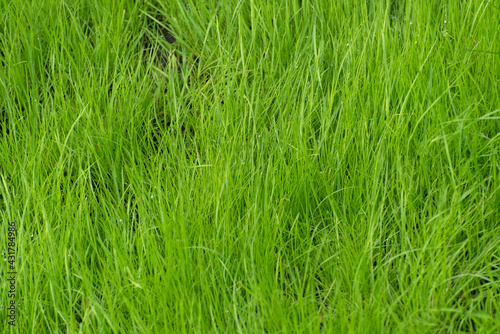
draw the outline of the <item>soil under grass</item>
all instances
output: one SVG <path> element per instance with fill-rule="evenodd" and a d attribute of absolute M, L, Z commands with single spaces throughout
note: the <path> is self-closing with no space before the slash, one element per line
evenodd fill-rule
<path fill-rule="evenodd" d="M 0 216 L 0 247 L 5 260 L 1 267 L 0 327 L 4 333 L 220 333 L 495 333 L 500 331 L 500 54 L 500 7 L 493 1 L 263 1 L 137 1 L 0 1 Z"/>

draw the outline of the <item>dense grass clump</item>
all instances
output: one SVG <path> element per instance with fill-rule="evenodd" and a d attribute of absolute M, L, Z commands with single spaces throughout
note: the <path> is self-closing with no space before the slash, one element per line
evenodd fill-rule
<path fill-rule="evenodd" d="M 0 13 L 0 247 L 7 261 L 9 221 L 16 223 L 16 327 L 7 324 L 9 262 L 2 261 L 0 316 L 5 333 L 185 333 L 371 333 L 500 332 L 500 8 L 497 1 L 337 1 L 313 0 L 191 1 L 75 0 L 1 1 Z M 169 43 L 157 33 L 167 26 L 176 43 Z"/>

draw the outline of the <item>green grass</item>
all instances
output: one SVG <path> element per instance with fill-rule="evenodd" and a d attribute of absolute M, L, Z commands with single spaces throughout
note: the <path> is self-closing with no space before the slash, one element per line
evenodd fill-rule
<path fill-rule="evenodd" d="M 500 23 L 499 1 L 338 1 L 316 0 L 185 1 L 80 0 L 0 1 L 0 248 L 6 258 L 9 221 L 17 224 L 16 328 L 7 324 L 8 262 L 2 261 L 0 316 L 4 333 L 397 333 L 498 333 L 500 327 Z M 158 47 L 174 48 L 157 39 L 147 17 L 167 18 L 178 41 L 177 58 L 183 58 L 183 74 L 179 77 L 175 65 L 161 70 L 143 51 L 147 38 Z"/>

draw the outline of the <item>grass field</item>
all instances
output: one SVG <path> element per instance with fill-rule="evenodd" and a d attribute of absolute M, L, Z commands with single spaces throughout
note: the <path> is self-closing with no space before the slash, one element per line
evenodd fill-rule
<path fill-rule="evenodd" d="M 130 0 L 0 1 L 0 247 L 2 252 L 0 318 L 3 333 L 500 333 L 500 1 L 450 1 L 205 0 L 134 1 Z M 156 34 L 154 26 L 167 21 L 177 42 L 170 45 Z M 167 66 L 160 67 L 145 46 L 173 53 Z"/>

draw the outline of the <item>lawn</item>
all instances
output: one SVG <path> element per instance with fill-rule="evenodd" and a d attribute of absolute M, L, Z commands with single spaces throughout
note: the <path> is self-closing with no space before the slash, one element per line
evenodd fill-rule
<path fill-rule="evenodd" d="M 483 0 L 451 1 L 207 0 L 76 0 L 0 1 L 0 232 L 1 268 L 0 317 L 2 333 L 500 333 L 500 2 Z"/>

